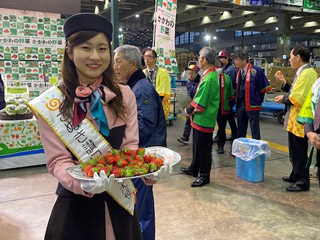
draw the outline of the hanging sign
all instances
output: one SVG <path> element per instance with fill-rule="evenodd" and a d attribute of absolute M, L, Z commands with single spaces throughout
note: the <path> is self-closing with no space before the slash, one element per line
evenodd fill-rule
<path fill-rule="evenodd" d="M 175 51 L 175 28 L 176 20 L 177 4 L 177 0 L 156 0 L 156 8 L 154 24 L 155 24 L 154 39 L 154 44 L 155 50 L 158 55 L 158 65 L 166 69 L 170 73 L 179 73 L 178 68 Z"/>
<path fill-rule="evenodd" d="M 299 6 L 301 7 L 303 3 L 303 0 L 274 0 L 274 2 L 284 4 L 295 6 Z"/>
<path fill-rule="evenodd" d="M 303 11 L 305 12 L 320 13 L 320 0 L 304 0 L 303 3 Z"/>

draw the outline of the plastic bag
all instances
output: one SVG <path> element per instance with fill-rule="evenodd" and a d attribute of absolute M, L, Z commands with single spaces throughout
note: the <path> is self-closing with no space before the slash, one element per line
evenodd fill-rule
<path fill-rule="evenodd" d="M 245 138 L 238 138 L 233 141 L 232 148 L 232 154 L 242 159 L 242 160 L 249 161 L 263 154 L 267 155 L 269 158 L 271 155 L 271 150 L 270 150 L 268 142 L 260 140 Z"/>

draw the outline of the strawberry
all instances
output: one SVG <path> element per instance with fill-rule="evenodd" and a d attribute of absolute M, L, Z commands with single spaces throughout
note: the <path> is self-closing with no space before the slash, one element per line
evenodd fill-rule
<path fill-rule="evenodd" d="M 150 163 L 150 155 L 148 154 L 149 155 L 144 155 L 144 162 L 146 163 Z"/>
<path fill-rule="evenodd" d="M 154 163 L 155 163 L 157 167 L 159 167 L 163 165 L 164 165 L 164 160 L 161 158 L 155 158 L 153 162 Z"/>
<path fill-rule="evenodd" d="M 97 163 L 102 164 L 105 166 L 106 165 L 106 161 L 102 155 L 101 157 L 98 161 Z"/>
<path fill-rule="evenodd" d="M 129 163 L 125 160 L 120 160 L 117 162 L 117 166 L 120 167 L 124 167 L 129 165 Z"/>
<path fill-rule="evenodd" d="M 92 178 L 94 174 L 93 170 L 91 167 L 88 171 L 87 176 Z"/>
<path fill-rule="evenodd" d="M 136 154 L 139 155 L 143 156 L 145 152 L 145 148 L 139 148 L 136 150 Z"/>
<path fill-rule="evenodd" d="M 130 149 L 126 147 L 126 148 L 123 149 L 122 152 L 124 155 L 130 155 L 131 153 L 131 149 Z"/>
<path fill-rule="evenodd" d="M 114 174 L 115 178 L 117 178 L 121 177 L 121 172 L 120 168 L 118 168 L 115 166 L 111 172 L 111 174 Z"/>
<path fill-rule="evenodd" d="M 113 166 L 111 165 L 107 165 L 100 170 L 102 171 L 103 169 L 108 177 L 113 169 Z"/>
<path fill-rule="evenodd" d="M 84 167 L 83 170 L 84 174 L 88 176 L 88 173 L 91 168 L 92 170 L 92 166 L 88 165 Z"/>

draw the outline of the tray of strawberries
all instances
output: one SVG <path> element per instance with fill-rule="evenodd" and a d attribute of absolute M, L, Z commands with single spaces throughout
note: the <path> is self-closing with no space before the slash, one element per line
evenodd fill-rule
<path fill-rule="evenodd" d="M 73 178 L 81 180 L 93 180 L 93 176 L 95 172 L 100 173 L 103 169 L 108 177 L 113 173 L 116 179 L 129 179 L 145 177 L 155 174 L 165 163 L 169 163 L 172 166 L 179 162 L 181 158 L 179 154 L 167 148 L 161 147 L 150 147 L 148 148 L 140 148 L 136 150 L 131 150 L 126 148 L 121 151 L 115 150 L 113 152 L 109 152 L 104 156 L 100 156 L 95 158 L 91 158 L 90 160 L 68 168 L 66 170 Z"/>

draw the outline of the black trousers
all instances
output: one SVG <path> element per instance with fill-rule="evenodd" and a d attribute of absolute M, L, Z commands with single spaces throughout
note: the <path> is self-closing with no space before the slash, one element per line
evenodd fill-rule
<path fill-rule="evenodd" d="M 247 133 L 248 122 L 249 120 L 252 137 L 254 139 L 260 140 L 261 138 L 260 134 L 259 117 L 259 112 L 261 111 L 246 111 L 245 106 L 245 104 L 244 99 L 237 104 L 237 118 L 238 132 L 237 137 L 240 138 L 245 138 Z"/>
<path fill-rule="evenodd" d="M 306 139 L 304 138 L 299 137 L 295 135 L 290 132 L 288 132 L 289 154 L 291 163 L 293 168 L 290 177 L 297 182 L 301 181 L 307 185 L 308 186 L 310 186 L 309 167 L 306 168 L 306 166 L 308 158 L 308 143 Z"/>
<path fill-rule="evenodd" d="M 189 138 L 191 131 L 191 121 L 189 117 L 186 117 L 185 127 L 184 128 L 183 139 L 187 141 L 189 140 Z"/>
<path fill-rule="evenodd" d="M 230 106 L 230 112 L 231 110 L 230 114 L 227 115 L 227 120 L 229 124 L 231 130 L 231 134 L 232 138 L 235 138 L 233 139 L 237 138 L 237 125 L 235 119 L 235 113 L 232 112 L 232 108 Z"/>
<path fill-rule="evenodd" d="M 190 174 L 191 172 L 193 176 L 198 176 L 199 171 L 200 173 L 200 177 L 202 177 L 210 181 L 210 173 L 212 162 L 212 154 L 211 156 L 213 140 L 212 139 L 213 133 L 206 133 L 193 129 L 193 158 L 191 164 L 189 167 Z"/>
<path fill-rule="evenodd" d="M 218 146 L 223 148 L 225 144 L 226 140 L 226 130 L 225 130 L 227 122 L 228 116 L 229 115 L 225 115 L 221 114 L 220 109 L 219 109 L 217 117 L 218 130 L 217 132 L 218 140 L 217 142 Z"/>

